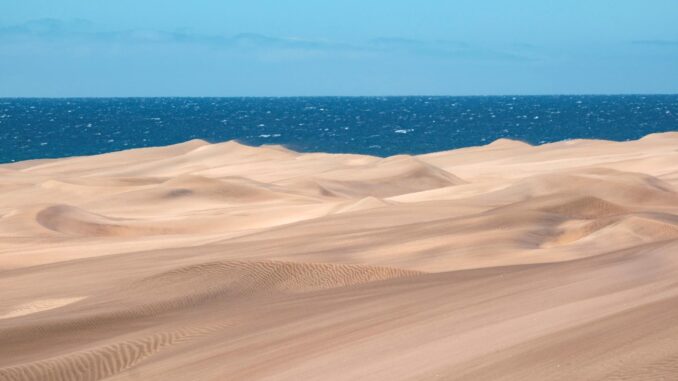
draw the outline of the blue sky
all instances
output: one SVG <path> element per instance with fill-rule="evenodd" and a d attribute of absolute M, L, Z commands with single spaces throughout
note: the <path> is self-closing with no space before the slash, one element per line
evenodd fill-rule
<path fill-rule="evenodd" d="M 0 96 L 270 96 L 315 95 L 453 95 L 600 93 L 678 93 L 678 4 L 673 0 L 591 0 L 587 1 L 485 0 L 466 1 L 440 0 L 221 0 L 165 1 L 153 0 L 0 0 L 4 4 L 0 13 Z"/>

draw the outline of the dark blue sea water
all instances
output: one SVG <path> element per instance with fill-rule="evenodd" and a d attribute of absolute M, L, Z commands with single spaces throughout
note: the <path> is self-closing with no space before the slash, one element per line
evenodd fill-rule
<path fill-rule="evenodd" d="M 196 138 L 217 142 L 235 139 L 248 144 L 282 144 L 296 150 L 371 154 L 382 156 L 403 153 L 415 154 L 485 144 L 502 137 L 522 140 L 534 144 L 577 138 L 595 138 L 617 140 L 637 139 L 649 133 L 678 130 L 678 95 L 630 96 L 406 97 L 212 98 L 127 98 L 93 99 L 0 99 L 0 163 L 30 159 L 95 154 L 137 147 L 166 145 Z"/>

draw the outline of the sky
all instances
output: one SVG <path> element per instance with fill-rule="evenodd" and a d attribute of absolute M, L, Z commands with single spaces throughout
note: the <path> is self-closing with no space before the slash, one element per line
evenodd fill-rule
<path fill-rule="evenodd" d="M 0 0 L 0 97 L 209 96 L 434 95 L 472 95 L 678 93 L 678 3 L 674 0 L 326 0 Z"/>

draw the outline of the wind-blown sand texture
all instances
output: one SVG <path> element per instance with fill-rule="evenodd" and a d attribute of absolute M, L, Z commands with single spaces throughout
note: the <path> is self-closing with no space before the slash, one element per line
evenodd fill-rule
<path fill-rule="evenodd" d="M 0 166 L 0 380 L 628 380 L 678 380 L 678 133 L 663 133 L 628 142 L 576 140 L 538 146 L 502 139 L 486 146 L 415 156 L 378 157 L 294 152 L 278 146 L 250 147 L 233 142 L 213 144 L 200 141 L 86 157 L 30 161 Z"/>

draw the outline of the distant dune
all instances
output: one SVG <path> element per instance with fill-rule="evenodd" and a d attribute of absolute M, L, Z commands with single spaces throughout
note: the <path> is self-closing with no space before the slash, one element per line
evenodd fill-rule
<path fill-rule="evenodd" d="M 485 146 L 414 156 L 402 155 L 386 158 L 357 155 L 294 152 L 279 146 L 250 147 L 234 142 L 214 144 L 196 140 L 172 146 L 131 150 L 94 156 L 20 162 L 0 166 L 0 380 L 610 380 L 678 380 L 678 133 L 663 133 L 628 142 L 577 140 L 535 146 L 503 139 Z"/>

